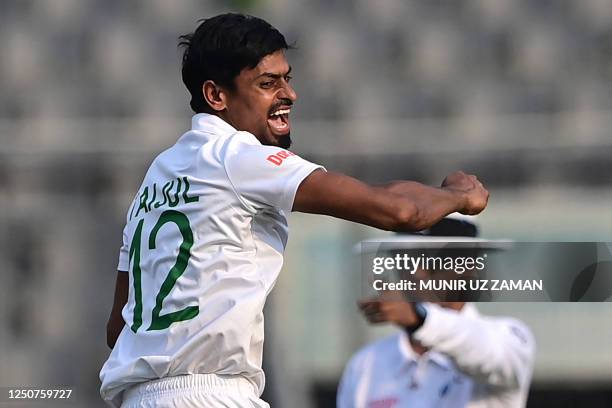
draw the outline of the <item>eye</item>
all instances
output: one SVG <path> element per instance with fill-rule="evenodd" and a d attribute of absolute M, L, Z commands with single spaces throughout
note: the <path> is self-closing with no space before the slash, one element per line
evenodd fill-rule
<path fill-rule="evenodd" d="M 274 83 L 274 81 L 268 81 L 260 83 L 260 87 L 267 89 L 272 87 Z"/>
<path fill-rule="evenodd" d="M 290 75 L 286 75 L 285 77 L 285 81 L 288 82 L 289 82 L 294 78 Z"/>

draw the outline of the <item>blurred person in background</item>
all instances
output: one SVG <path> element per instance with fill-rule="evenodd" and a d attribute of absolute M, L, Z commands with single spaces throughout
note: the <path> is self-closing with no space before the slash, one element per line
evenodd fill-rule
<path fill-rule="evenodd" d="M 508 317 L 492 317 L 480 315 L 474 305 L 466 302 L 411 302 L 384 297 L 359 302 L 359 309 L 370 323 L 393 323 L 400 329 L 398 333 L 365 346 L 352 357 L 342 375 L 337 395 L 337 408 L 420 407 L 518 408 L 526 405 L 535 357 L 535 341 L 529 328 L 521 321 Z M 444 219 L 427 232 L 432 236 L 474 237 L 477 230 L 473 224 L 462 220 Z"/>
<path fill-rule="evenodd" d="M 479 214 L 487 205 L 488 193 L 476 177 L 459 172 L 451 173 L 438 189 L 406 180 L 375 187 L 341 174 L 328 172 L 290 152 L 290 114 L 297 96 L 289 82 L 291 69 L 284 54 L 289 47 L 281 33 L 262 19 L 238 14 L 224 14 L 204 20 L 194 33 L 182 37 L 184 49 L 182 71 L 183 81 L 191 94 L 192 129 L 153 161 L 129 210 L 120 253 L 114 303 L 107 327 L 107 343 L 113 349 L 100 374 L 102 397 L 112 406 L 133 407 L 264 407 L 269 405 L 259 398 L 264 388 L 264 374 L 261 368 L 263 345 L 263 306 L 281 268 L 288 235 L 287 217 L 291 211 L 324 214 L 387 230 L 414 231 L 429 227 L 449 213 Z"/>

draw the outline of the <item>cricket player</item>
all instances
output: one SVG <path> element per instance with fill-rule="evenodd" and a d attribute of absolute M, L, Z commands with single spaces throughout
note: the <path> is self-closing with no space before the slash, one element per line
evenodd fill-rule
<path fill-rule="evenodd" d="M 383 186 L 370 186 L 348 176 L 327 171 L 287 150 L 290 146 L 290 115 L 297 96 L 290 83 L 291 68 L 284 53 L 289 48 L 282 34 L 264 20 L 237 14 L 224 14 L 204 20 L 193 33 L 182 37 L 183 53 L 182 78 L 191 95 L 191 106 L 195 113 L 189 130 L 153 161 L 127 213 L 119 259 L 114 304 L 107 327 L 107 341 L 112 351 L 101 371 L 101 396 L 114 407 L 268 407 L 260 398 L 264 385 L 262 358 L 264 325 L 263 306 L 281 268 L 288 235 L 287 217 L 291 211 L 325 214 L 387 230 L 408 231 L 424 229 L 455 210 L 470 215 L 484 210 L 489 194 L 476 177 L 456 171 L 446 178 L 439 189 L 408 181 L 396 181 Z"/>
<path fill-rule="evenodd" d="M 395 334 L 365 346 L 355 354 L 345 368 L 338 390 L 337 408 L 409 407 L 456 408 L 519 408 L 525 406 L 532 374 L 535 354 L 535 341 L 529 328 L 516 318 L 482 316 L 472 304 L 461 302 L 412 303 L 401 300 L 387 300 L 379 299 L 360 302 L 361 311 L 370 323 L 392 322 L 401 329 Z M 474 227 L 459 221 L 446 219 L 443 228 L 430 230 L 439 230 L 452 235 L 466 236 L 466 232 L 476 232 Z"/>

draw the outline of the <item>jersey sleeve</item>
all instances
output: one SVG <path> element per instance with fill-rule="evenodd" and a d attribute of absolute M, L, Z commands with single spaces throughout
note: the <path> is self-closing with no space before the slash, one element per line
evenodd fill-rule
<path fill-rule="evenodd" d="M 302 181 L 315 170 L 320 169 L 326 170 L 321 166 L 310 162 L 287 150 L 278 147 L 264 146 L 257 142 L 253 143 L 254 136 L 247 133 L 239 132 L 228 148 L 224 163 L 228 178 L 237 194 L 246 206 L 252 211 L 273 208 L 280 209 L 286 214 L 291 212 L 296 192 Z"/>
<path fill-rule="evenodd" d="M 527 389 L 530 383 L 535 355 L 535 341 L 531 332 L 525 324 L 515 319 L 507 318 L 491 318 L 478 315 L 470 316 L 432 304 L 426 304 L 427 316 L 423 325 L 413 333 L 413 337 L 425 346 L 450 357 L 461 371 L 471 376 L 479 383 L 496 386 L 507 389 Z"/>

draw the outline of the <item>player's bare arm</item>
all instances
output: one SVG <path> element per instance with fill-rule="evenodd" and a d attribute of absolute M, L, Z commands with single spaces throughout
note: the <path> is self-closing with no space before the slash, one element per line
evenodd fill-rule
<path fill-rule="evenodd" d="M 127 272 L 118 271 L 117 275 L 113 305 L 109 319 L 107 323 L 107 344 L 110 348 L 114 347 L 115 343 L 125 324 L 121 313 L 123 308 L 127 302 L 128 297 L 129 277 Z"/>
<path fill-rule="evenodd" d="M 351 177 L 334 172 L 315 171 L 303 181 L 298 190 L 294 201 L 293 210 L 303 212 L 327 215 L 360 223 L 386 230 L 399 231 L 416 231 L 428 228 L 450 213 L 457 212 L 472 215 L 480 213 L 487 205 L 489 194 L 475 176 L 460 172 L 456 172 L 446 177 L 440 188 L 432 187 L 411 181 L 396 181 L 383 186 L 371 186 Z"/>

